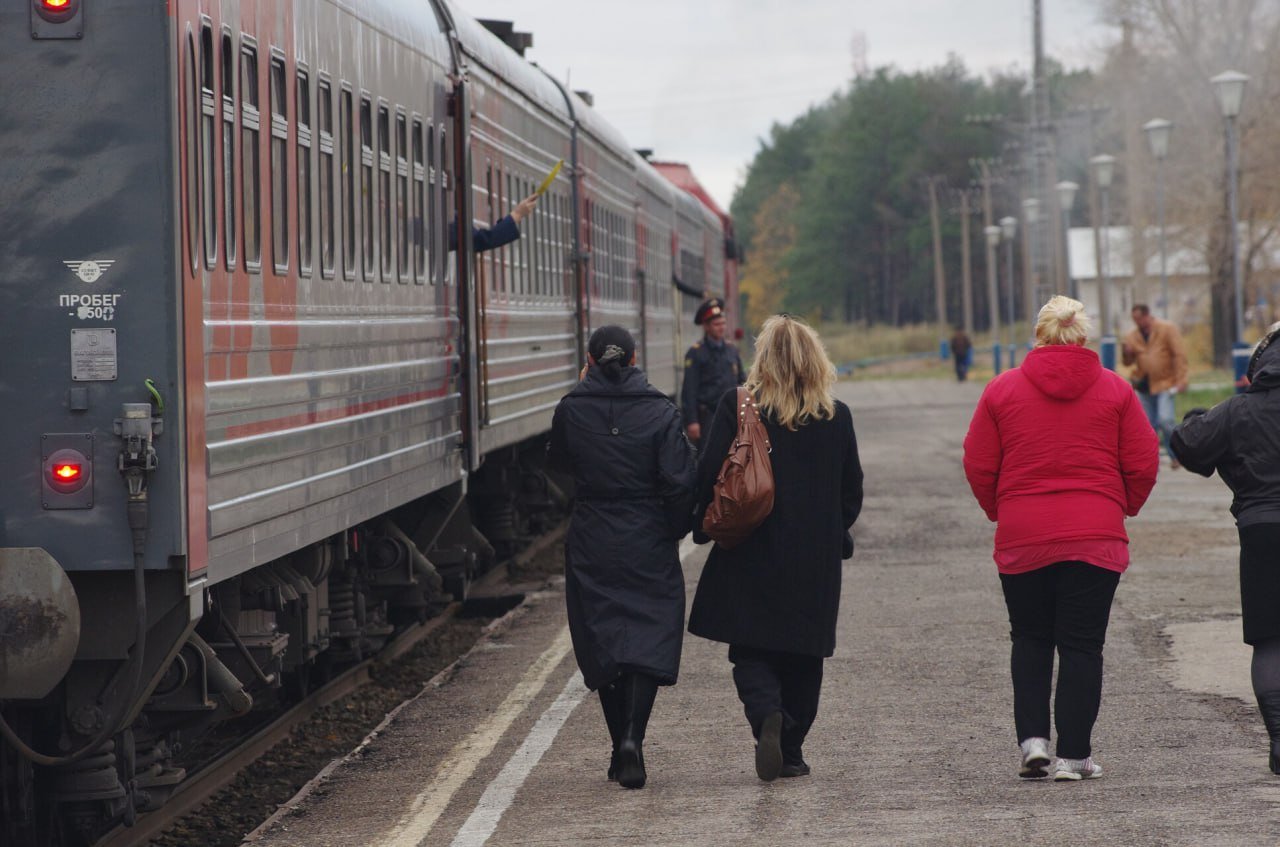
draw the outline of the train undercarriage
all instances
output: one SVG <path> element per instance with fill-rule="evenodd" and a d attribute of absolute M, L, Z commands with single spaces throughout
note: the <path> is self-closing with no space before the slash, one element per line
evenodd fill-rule
<path fill-rule="evenodd" d="M 300 700 L 340 669 L 376 654 L 396 633 L 467 597 L 472 581 L 563 520 L 568 503 L 564 481 L 547 471 L 542 438 L 493 453 L 466 484 L 456 484 L 204 590 L 203 614 L 194 619 L 181 572 L 147 572 L 147 633 L 138 689 L 129 686 L 131 643 L 82 646 L 68 674 L 41 700 L 5 700 L 0 711 L 11 735 L 52 762 L 37 764 L 7 739 L 0 741 L 0 843 L 7 845 L 88 845 L 117 822 L 131 823 L 141 813 L 161 808 L 186 775 L 184 754 L 217 724 Z M 130 572 L 71 573 L 86 632 L 113 632 L 130 642 Z M 0 640 L 21 630 L 22 622 L 0 620 Z M 114 723 L 101 745 L 84 748 Z"/>

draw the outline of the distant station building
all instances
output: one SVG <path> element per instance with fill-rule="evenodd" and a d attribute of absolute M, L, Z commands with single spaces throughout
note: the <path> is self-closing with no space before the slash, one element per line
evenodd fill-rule
<path fill-rule="evenodd" d="M 1070 268 L 1079 296 L 1101 334 L 1099 290 L 1104 269 L 1109 271 L 1114 332 L 1122 334 L 1131 327 L 1130 310 L 1135 303 L 1147 303 L 1158 316 L 1164 316 L 1158 229 L 1153 227 L 1145 232 L 1146 257 L 1143 275 L 1135 275 L 1134 248 L 1131 227 L 1115 226 L 1099 230 L 1096 240 L 1094 229 L 1087 227 L 1072 228 L 1069 234 Z M 1185 328 L 1209 322 L 1211 315 L 1211 286 L 1207 233 L 1170 228 L 1167 235 L 1166 265 L 1169 284 L 1169 318 Z M 1255 255 L 1245 283 L 1246 321 L 1266 325 L 1276 318 L 1276 296 L 1280 291 L 1280 238 L 1272 237 Z"/>

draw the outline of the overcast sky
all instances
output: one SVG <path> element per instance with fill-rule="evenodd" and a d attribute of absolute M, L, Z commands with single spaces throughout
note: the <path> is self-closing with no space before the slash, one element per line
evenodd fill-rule
<path fill-rule="evenodd" d="M 855 42 L 862 41 L 870 68 L 891 64 L 907 71 L 937 66 L 954 52 L 975 72 L 1031 66 L 1031 0 L 643 0 L 457 0 L 474 17 L 513 20 L 518 31 L 533 32 L 534 45 L 525 55 L 574 88 L 592 91 L 597 109 L 636 147 L 653 147 L 658 158 L 687 161 L 717 200 L 726 208 L 760 142 L 774 122 L 787 123 L 847 84 L 853 73 Z M 1116 36 L 1098 23 L 1095 0 L 1045 0 L 1046 41 L 1049 54 L 1071 66 L 1094 64 L 1103 45 Z"/>

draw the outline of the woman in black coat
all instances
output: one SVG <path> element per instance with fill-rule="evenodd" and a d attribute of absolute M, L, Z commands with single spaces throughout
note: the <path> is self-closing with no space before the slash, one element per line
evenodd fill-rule
<path fill-rule="evenodd" d="M 1259 708 L 1270 737 L 1269 769 L 1280 776 L 1280 425 L 1280 328 L 1274 327 L 1256 348 L 1248 367 L 1249 388 L 1208 410 L 1192 410 L 1170 436 L 1170 451 L 1184 467 L 1207 477 L 1216 472 L 1235 494 L 1230 512 L 1235 516 L 1240 542 L 1239 569 L 1243 619 L 1243 640 L 1253 648 L 1251 678 Z"/>
<path fill-rule="evenodd" d="M 801 748 L 817 713 L 824 658 L 833 655 L 843 559 L 852 556 L 853 540 L 848 531 L 860 512 L 864 481 L 849 407 L 832 396 L 836 373 L 814 329 L 786 315 L 767 319 L 757 341 L 755 362 L 745 385 L 756 400 L 772 446 L 770 457 L 775 484 L 773 512 L 744 542 L 730 550 L 716 545 L 709 555 L 694 598 L 689 632 L 728 645 L 736 687 L 756 742 L 755 766 L 761 780 L 809 774 Z M 715 479 L 737 431 L 736 389 L 721 397 L 698 470 L 697 516 L 711 500 Z M 695 541 L 709 540 L 695 528 Z"/>
<path fill-rule="evenodd" d="M 566 603 L 574 652 L 587 687 L 598 692 L 614 746 L 608 776 L 628 788 L 640 788 L 646 780 L 641 746 L 658 686 L 676 684 L 682 644 L 686 592 L 677 545 L 688 528 L 696 469 L 694 449 L 686 438 L 677 408 L 635 366 L 635 342 L 622 327 L 608 326 L 595 330 L 588 343 L 589 364 L 580 383 L 557 405 L 552 424 L 550 452 L 552 463 L 572 474 L 576 486 L 574 507 L 566 543 Z"/>

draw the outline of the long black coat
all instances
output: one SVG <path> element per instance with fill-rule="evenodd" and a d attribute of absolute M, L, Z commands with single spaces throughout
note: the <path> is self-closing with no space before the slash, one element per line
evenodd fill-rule
<path fill-rule="evenodd" d="M 772 448 L 770 456 L 775 483 L 775 503 L 771 514 L 749 538 L 729 551 L 716 544 L 710 553 L 695 595 L 688 630 L 695 635 L 731 644 L 824 657 L 834 653 L 841 575 L 841 559 L 853 551 L 846 533 L 860 513 L 863 495 L 863 476 L 849 407 L 837 400 L 833 419 L 811 422 L 792 431 L 764 419 Z M 697 512 L 699 516 L 710 501 L 715 479 L 736 432 L 736 390 L 725 393 L 718 405 L 707 445 L 698 465 Z M 695 530 L 695 541 L 706 539 Z"/>
<path fill-rule="evenodd" d="M 684 432 L 678 410 L 661 392 L 651 387 L 640 369 L 625 368 L 621 382 L 611 382 L 594 366 L 583 381 L 559 402 L 553 418 L 550 448 L 552 462 L 572 474 L 576 483 L 575 502 L 566 544 L 566 602 L 574 651 L 588 688 L 593 690 L 614 680 L 624 670 L 642 670 L 668 685 L 676 682 L 682 646 L 685 591 L 677 544 L 688 528 L 696 470 L 695 453 Z"/>

